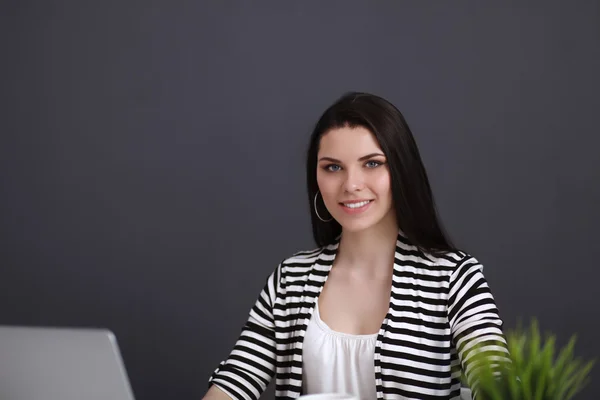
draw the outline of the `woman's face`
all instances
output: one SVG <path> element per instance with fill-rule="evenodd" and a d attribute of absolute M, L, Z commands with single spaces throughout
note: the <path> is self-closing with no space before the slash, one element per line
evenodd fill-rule
<path fill-rule="evenodd" d="M 345 127 L 331 130 L 322 136 L 317 157 L 317 181 L 325 206 L 333 218 L 342 226 L 343 230 L 355 232 L 373 227 L 390 218 L 396 219 L 393 210 L 390 174 L 386 158 L 375 137 L 370 131 L 362 127 L 351 128 Z"/>

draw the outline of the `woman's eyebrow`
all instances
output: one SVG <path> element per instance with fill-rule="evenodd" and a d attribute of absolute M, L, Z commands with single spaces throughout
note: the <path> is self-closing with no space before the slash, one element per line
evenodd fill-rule
<path fill-rule="evenodd" d="M 378 153 L 372 153 L 367 155 L 366 155 L 359 158 L 358 161 L 363 161 L 370 158 L 377 156 L 380 156 L 385 157 L 384 154 Z M 320 161 L 328 161 L 337 163 L 341 163 L 341 161 L 334 158 L 328 157 L 323 157 L 318 160 Z"/>

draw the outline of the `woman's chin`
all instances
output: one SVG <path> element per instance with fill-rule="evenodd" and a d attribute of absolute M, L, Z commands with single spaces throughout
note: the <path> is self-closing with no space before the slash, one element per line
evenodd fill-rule
<path fill-rule="evenodd" d="M 376 221 L 373 221 L 369 219 L 365 219 L 363 220 L 348 221 L 346 220 L 338 220 L 344 232 L 355 233 L 368 230 L 376 225 Z"/>
<path fill-rule="evenodd" d="M 341 215 L 337 216 L 336 220 L 342 227 L 343 231 L 351 233 L 357 233 L 365 231 L 372 231 L 375 229 L 382 229 L 386 231 L 390 229 L 397 229 L 396 219 L 394 213 L 388 213 L 384 215 L 366 215 L 360 218 L 352 217 L 345 215 Z"/>

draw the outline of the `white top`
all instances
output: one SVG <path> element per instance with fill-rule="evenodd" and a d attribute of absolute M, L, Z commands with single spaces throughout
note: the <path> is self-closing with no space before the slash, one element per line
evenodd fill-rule
<path fill-rule="evenodd" d="M 317 302 L 311 319 L 308 324 L 303 344 L 303 394 L 332 393 L 342 393 L 351 394 L 362 400 L 376 399 L 376 391 L 374 361 L 377 334 L 363 335 L 354 335 L 333 331 L 321 320 Z"/>

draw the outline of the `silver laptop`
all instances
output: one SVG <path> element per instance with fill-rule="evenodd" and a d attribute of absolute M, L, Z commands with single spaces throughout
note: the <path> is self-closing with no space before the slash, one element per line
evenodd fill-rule
<path fill-rule="evenodd" d="M 115 337 L 109 330 L 0 326 L 0 400 L 135 400 Z"/>

